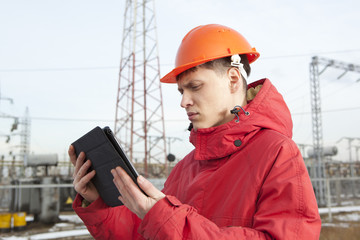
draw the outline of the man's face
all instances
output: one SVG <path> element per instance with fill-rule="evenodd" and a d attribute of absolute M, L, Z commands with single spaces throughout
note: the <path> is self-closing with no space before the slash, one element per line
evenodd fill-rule
<path fill-rule="evenodd" d="M 185 108 L 189 119 L 192 123 L 195 130 L 202 128 L 207 128 L 220 125 L 232 120 L 234 116 L 230 114 L 230 109 L 233 108 L 231 99 L 230 82 L 226 74 L 224 76 L 220 76 L 215 71 L 204 68 L 199 68 L 194 72 L 190 72 L 184 75 L 177 83 L 179 92 L 182 94 L 181 107 Z"/>

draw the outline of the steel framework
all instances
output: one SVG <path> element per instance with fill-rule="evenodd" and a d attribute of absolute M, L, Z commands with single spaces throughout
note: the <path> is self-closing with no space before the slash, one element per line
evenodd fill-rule
<path fill-rule="evenodd" d="M 360 66 L 348 63 L 337 61 L 331 59 L 321 58 L 314 56 L 310 65 L 310 81 L 311 103 L 312 127 L 313 145 L 316 163 L 315 168 L 313 168 L 311 172 L 312 178 L 316 179 L 314 186 L 318 202 L 321 205 L 325 205 L 325 197 L 326 188 L 325 184 L 321 179 L 325 179 L 325 170 L 323 158 L 323 138 L 322 121 L 321 108 L 320 85 L 320 75 L 329 67 L 336 68 L 344 70 L 342 74 L 338 76 L 338 80 L 345 75 L 348 71 L 352 71 L 360 73 Z M 325 66 L 319 73 L 319 65 Z"/>
<path fill-rule="evenodd" d="M 127 153 L 132 162 L 139 162 L 144 164 L 143 170 L 145 175 L 148 175 L 148 163 L 155 163 L 162 168 L 157 170 L 157 175 L 161 172 L 167 171 L 166 154 L 166 145 L 161 86 L 159 81 L 160 77 L 157 35 L 156 28 L 155 11 L 154 13 L 155 5 L 153 0 L 127 0 L 125 8 L 123 34 L 121 46 L 121 56 L 116 107 L 115 125 L 114 130 L 115 134 Z"/>
<path fill-rule="evenodd" d="M 20 156 L 24 163 L 25 163 L 28 156 L 30 152 L 30 132 L 31 126 L 30 128 L 31 122 L 29 114 L 29 110 L 28 107 L 26 107 L 25 114 L 20 123 L 21 123 L 20 143 Z"/>

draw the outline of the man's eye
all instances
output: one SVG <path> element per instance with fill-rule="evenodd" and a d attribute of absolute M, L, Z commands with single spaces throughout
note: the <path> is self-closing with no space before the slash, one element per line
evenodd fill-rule
<path fill-rule="evenodd" d="M 190 88 L 193 90 L 198 90 L 200 87 L 200 85 L 195 85 Z"/>

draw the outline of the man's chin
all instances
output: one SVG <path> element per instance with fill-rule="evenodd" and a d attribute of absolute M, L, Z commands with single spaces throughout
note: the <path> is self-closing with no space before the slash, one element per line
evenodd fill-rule
<path fill-rule="evenodd" d="M 209 128 L 209 126 L 205 126 L 204 124 L 200 124 L 195 121 L 192 122 L 193 128 L 195 131 L 199 129 Z"/>
<path fill-rule="evenodd" d="M 196 132 L 199 128 L 199 124 L 195 123 L 197 122 L 192 121 L 191 124 L 192 122 L 192 130 L 193 128 Z"/>

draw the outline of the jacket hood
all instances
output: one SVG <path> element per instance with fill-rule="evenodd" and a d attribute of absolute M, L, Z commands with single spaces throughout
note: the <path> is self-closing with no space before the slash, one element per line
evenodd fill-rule
<path fill-rule="evenodd" d="M 268 129 L 276 131 L 290 138 L 292 137 L 292 121 L 290 112 L 282 96 L 271 83 L 269 79 L 262 79 L 248 85 L 248 103 L 243 109 L 251 114 L 246 115 L 242 112 L 239 113 L 239 122 L 236 117 L 231 121 L 219 126 L 209 128 L 199 129 L 196 131 L 192 130 L 190 134 L 190 141 L 195 147 L 194 158 L 197 160 L 207 160 L 223 158 L 232 154 L 244 146 L 256 133 L 262 129 Z"/>

